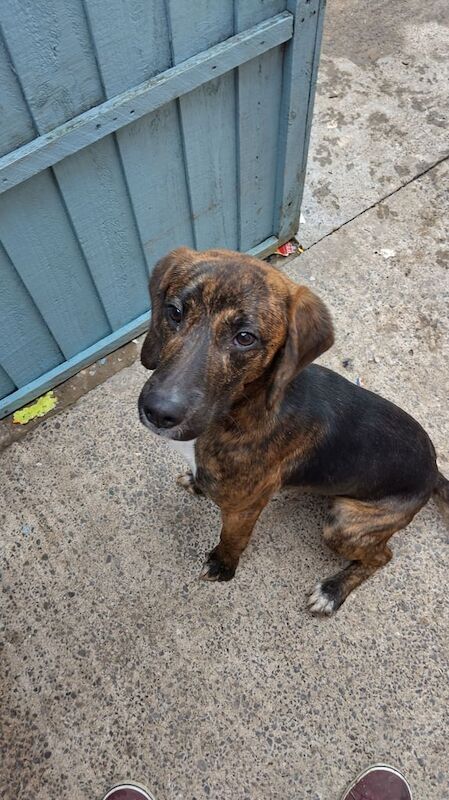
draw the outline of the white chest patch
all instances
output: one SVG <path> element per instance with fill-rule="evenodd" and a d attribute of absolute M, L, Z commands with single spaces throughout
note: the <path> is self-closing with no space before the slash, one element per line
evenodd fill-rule
<path fill-rule="evenodd" d="M 185 441 L 167 440 L 170 446 L 183 456 L 188 463 L 192 471 L 194 478 L 196 474 L 195 443 L 197 439 L 192 439 L 194 440 Z"/>

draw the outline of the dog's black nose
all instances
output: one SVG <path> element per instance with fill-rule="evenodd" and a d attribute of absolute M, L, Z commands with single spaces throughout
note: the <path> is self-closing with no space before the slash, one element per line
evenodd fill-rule
<path fill-rule="evenodd" d="M 186 408 L 184 403 L 176 396 L 168 396 L 153 392 L 143 401 L 143 410 L 148 420 L 154 425 L 159 428 L 169 429 L 174 427 L 182 422 L 186 414 Z"/>

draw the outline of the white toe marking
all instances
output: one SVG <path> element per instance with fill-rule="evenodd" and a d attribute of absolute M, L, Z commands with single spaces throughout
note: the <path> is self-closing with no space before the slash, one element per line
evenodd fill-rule
<path fill-rule="evenodd" d="M 321 583 L 318 583 L 310 596 L 308 602 L 309 607 L 312 613 L 318 613 L 327 615 L 331 615 L 335 609 L 335 601 L 331 599 L 323 592 Z"/>

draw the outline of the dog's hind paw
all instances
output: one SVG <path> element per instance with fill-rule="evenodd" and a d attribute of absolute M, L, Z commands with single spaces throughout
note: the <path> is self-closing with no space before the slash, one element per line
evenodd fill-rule
<path fill-rule="evenodd" d="M 197 486 L 193 475 L 191 471 L 189 471 L 184 474 L 177 476 L 177 483 L 189 493 L 195 496 L 202 496 L 203 493 L 201 491 Z"/>
<path fill-rule="evenodd" d="M 199 577 L 203 580 L 212 582 L 217 581 L 223 582 L 231 580 L 235 574 L 236 568 L 227 565 L 218 557 L 212 551 L 209 555 L 204 565 Z"/>
<path fill-rule="evenodd" d="M 332 615 L 339 605 L 335 596 L 333 596 L 331 592 L 326 591 L 325 583 L 318 583 L 308 600 L 309 609 L 312 613 L 322 615 L 328 616 Z"/>

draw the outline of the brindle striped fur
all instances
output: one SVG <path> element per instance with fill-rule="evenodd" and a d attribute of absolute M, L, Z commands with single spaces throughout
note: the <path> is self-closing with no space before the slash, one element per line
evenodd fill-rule
<path fill-rule="evenodd" d="M 200 253 L 182 247 L 158 262 L 151 279 L 152 321 L 142 349 L 142 363 L 153 372 L 143 388 L 139 400 L 140 417 L 157 433 L 171 439 L 196 440 L 197 473 L 180 479 L 187 490 L 209 496 L 221 509 L 222 529 L 219 543 L 208 556 L 202 578 L 222 581 L 232 578 L 258 517 L 275 492 L 285 483 L 334 498 L 323 538 L 334 551 L 350 561 L 349 567 L 318 586 L 309 601 L 313 612 L 332 613 L 360 583 L 391 559 L 388 538 L 407 525 L 434 492 L 447 508 L 449 483 L 438 471 L 432 442 L 418 423 L 394 404 L 311 362 L 333 344 L 333 329 L 329 312 L 320 299 L 306 287 L 299 286 L 261 260 L 229 251 L 213 250 Z M 156 392 L 159 397 L 176 397 L 185 411 L 174 427 L 156 428 L 145 417 Z M 240 330 L 247 330 L 258 336 L 254 346 L 242 349 L 234 343 Z M 184 315 L 178 325 L 169 320 L 166 307 L 175 302 Z"/>

